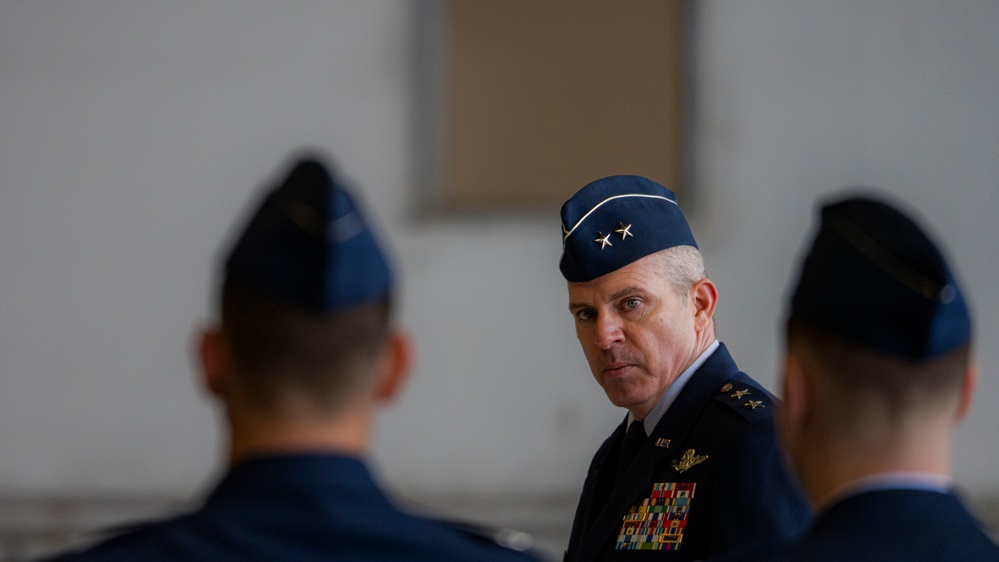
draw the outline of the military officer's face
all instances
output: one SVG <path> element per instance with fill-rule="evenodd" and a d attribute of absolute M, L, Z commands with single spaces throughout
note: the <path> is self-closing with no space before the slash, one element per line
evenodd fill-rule
<path fill-rule="evenodd" d="M 699 353 L 694 321 L 695 307 L 688 293 L 683 294 L 665 278 L 653 254 L 591 281 L 568 283 L 570 310 L 575 319 L 577 337 L 584 351 L 593 375 L 614 405 L 629 409 L 637 418 L 644 418 L 669 386 Z"/>

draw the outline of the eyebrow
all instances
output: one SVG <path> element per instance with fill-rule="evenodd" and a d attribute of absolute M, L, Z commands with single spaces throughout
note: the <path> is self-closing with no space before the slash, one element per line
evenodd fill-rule
<path fill-rule="evenodd" d="M 641 296 L 647 294 L 646 290 L 637 286 L 628 286 L 612 294 L 607 300 L 610 301 L 614 301 L 628 295 L 639 295 Z M 568 307 L 570 311 L 580 308 L 587 308 L 592 306 L 588 304 L 578 303 L 570 303 Z"/>
<path fill-rule="evenodd" d="M 634 286 L 629 286 L 611 295 L 609 299 L 610 301 L 616 300 L 624 296 L 629 295 L 637 294 L 638 295 L 645 295 L 647 291 L 640 287 Z"/>

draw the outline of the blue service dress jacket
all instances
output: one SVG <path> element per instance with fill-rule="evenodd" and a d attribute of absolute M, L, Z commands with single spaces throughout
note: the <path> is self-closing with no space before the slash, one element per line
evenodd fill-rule
<path fill-rule="evenodd" d="M 316 454 L 263 457 L 242 462 L 231 469 L 200 509 L 172 519 L 145 525 L 82 552 L 60 556 L 58 561 L 207 561 L 419 561 L 423 562 L 480 561 L 511 562 L 537 560 L 528 554 L 511 550 L 430 519 L 410 515 L 396 509 L 375 483 L 365 465 L 356 458 Z"/>
<path fill-rule="evenodd" d="M 698 369 L 672 403 L 624 473 L 615 481 L 615 466 L 627 419 L 602 445 L 592 460 L 577 508 L 565 557 L 566 562 L 657 560 L 696 560 L 765 538 L 790 537 L 802 532 L 811 522 L 809 505 L 782 460 L 775 433 L 774 416 L 775 398 L 739 369 L 723 344 Z"/>
<path fill-rule="evenodd" d="M 869 492 L 847 498 L 837 503 L 818 517 L 813 527 L 799 540 L 772 543 L 735 552 L 718 558 L 717 562 L 754 562 L 787 561 L 831 562 L 868 560 L 882 562 L 968 562 L 999 561 L 999 549 L 982 530 L 954 494 L 920 490 L 882 490 Z"/>

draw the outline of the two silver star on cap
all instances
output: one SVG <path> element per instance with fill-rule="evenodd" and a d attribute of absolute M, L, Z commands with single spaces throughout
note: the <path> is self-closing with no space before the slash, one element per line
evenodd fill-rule
<path fill-rule="evenodd" d="M 623 240 L 630 236 L 635 236 L 630 232 L 631 224 L 625 226 L 622 221 L 619 225 L 620 227 L 613 232 L 621 235 L 621 239 Z M 607 246 L 612 246 L 610 239 L 611 234 L 604 235 L 603 233 L 598 231 L 598 237 L 594 241 L 600 244 L 602 250 Z"/>

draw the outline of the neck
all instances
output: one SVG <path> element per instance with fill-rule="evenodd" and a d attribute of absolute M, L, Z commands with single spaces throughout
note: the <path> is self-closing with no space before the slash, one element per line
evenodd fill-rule
<path fill-rule="evenodd" d="M 657 422 L 682 389 L 678 385 L 684 384 L 680 381 L 685 373 L 694 370 L 695 364 L 711 345 L 715 343 L 715 339 L 712 334 L 706 342 L 699 341 L 691 357 L 682 371 L 676 374 L 667 387 L 662 390 L 653 400 L 635 407 L 629 408 L 630 417 L 629 421 L 634 419 L 643 420 L 650 417 Z M 700 368 L 702 362 L 695 367 Z"/>
<path fill-rule="evenodd" d="M 935 419 L 899 421 L 896 426 L 879 431 L 877 427 L 862 427 L 856 432 L 831 432 L 819 439 L 813 439 L 803 448 L 802 459 L 804 465 L 799 469 L 805 489 L 814 504 L 820 509 L 825 508 L 855 481 L 891 473 L 918 473 L 950 477 L 951 432 L 948 425 Z"/>
<path fill-rule="evenodd" d="M 695 349 L 689 364 L 696 360 L 704 351 L 716 341 L 715 332 L 712 318 L 704 329 L 697 333 L 695 341 Z"/>
<path fill-rule="evenodd" d="M 332 417 L 301 415 L 290 416 L 253 414 L 243 415 L 230 411 L 229 462 L 231 466 L 251 457 L 281 454 L 306 453 L 325 453 L 359 457 L 365 456 L 369 450 L 372 417 L 367 412 L 345 413 Z"/>

